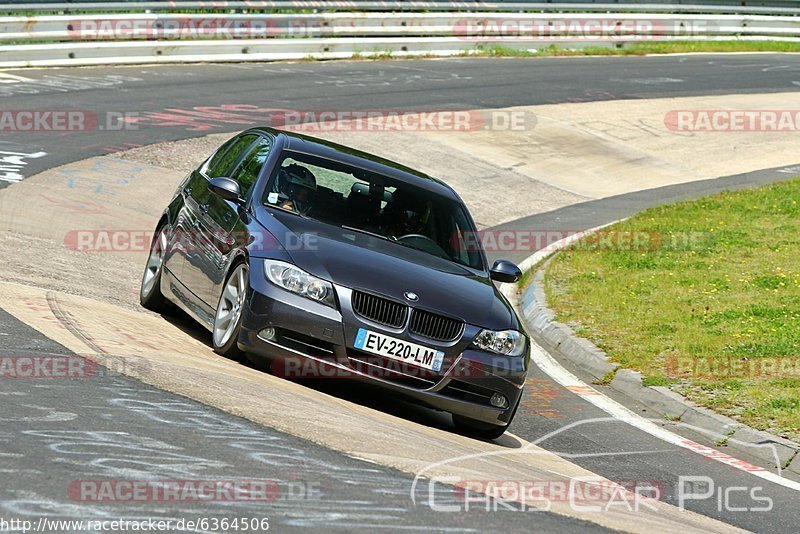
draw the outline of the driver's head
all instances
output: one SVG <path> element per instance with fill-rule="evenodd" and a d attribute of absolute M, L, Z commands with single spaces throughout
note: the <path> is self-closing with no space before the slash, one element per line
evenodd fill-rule
<path fill-rule="evenodd" d="M 291 199 L 302 203 L 306 203 L 317 188 L 316 180 L 312 172 L 304 166 L 294 163 L 282 168 L 280 173 L 283 173 L 281 182 L 284 188 L 284 193 Z"/>
<path fill-rule="evenodd" d="M 399 214 L 399 219 L 398 223 L 401 230 L 404 234 L 413 234 L 418 233 L 424 226 L 423 213 L 410 209 L 402 210 Z"/>
<path fill-rule="evenodd" d="M 399 208 L 397 215 L 399 228 L 403 235 L 420 233 L 427 224 L 431 210 L 431 202 L 417 199 L 407 199 Z"/>

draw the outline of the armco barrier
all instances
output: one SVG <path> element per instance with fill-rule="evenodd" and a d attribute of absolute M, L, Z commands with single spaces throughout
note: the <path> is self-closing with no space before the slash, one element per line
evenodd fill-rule
<path fill-rule="evenodd" d="M 757 6 L 735 6 L 700 4 L 680 5 L 680 12 L 660 13 L 646 9 L 665 8 L 676 4 L 592 3 L 449 2 L 283 1 L 253 1 L 243 2 L 85 2 L 14 4 L 19 9 L 25 6 L 94 6 L 96 10 L 125 5 L 131 13 L 67 13 L 55 15 L 0 16 L 0 68 L 35 66 L 63 66 L 212 61 L 262 61 L 305 58 L 324 59 L 377 55 L 444 55 L 467 54 L 496 45 L 514 49 L 537 50 L 553 45 L 575 49 L 589 46 L 624 47 L 632 43 L 683 40 L 757 40 L 800 41 L 800 9 Z M 772 10 L 772 14 L 700 13 L 709 9 Z M 171 13 L 167 10 L 188 5 L 218 9 L 199 13 Z M 430 5 L 447 6 L 450 11 L 412 12 Z M 366 8 L 405 6 L 406 10 L 374 12 Z M 154 3 L 162 7 L 156 13 L 139 12 Z M 290 12 L 268 13 L 264 11 L 282 6 Z M 244 5 L 254 12 L 236 13 L 236 7 Z M 525 11 L 503 11 L 516 6 L 525 6 Z"/>
<path fill-rule="evenodd" d="M 393 38 L 277 39 L 234 40 L 230 41 L 211 40 L 146 42 L 66 43 L 6 46 L 0 48 L 0 68 L 10 68 L 56 66 L 77 66 L 122 64 L 224 62 L 268 61 L 314 59 L 344 59 L 356 56 L 384 55 L 411 56 L 419 55 L 446 56 L 468 54 L 493 42 L 481 40 L 467 45 L 461 37 L 428 37 L 410 38 L 397 37 Z M 503 46 L 521 50 L 534 50 L 552 45 L 565 46 L 565 40 L 516 40 Z M 583 40 L 567 43 L 570 48 L 625 46 L 631 39 L 620 38 L 616 40 Z M 727 37 L 678 38 L 661 38 L 660 40 L 727 40 Z M 781 37 L 776 39 L 787 41 L 800 41 L 794 37 Z M 740 40 L 754 40 L 744 37 Z"/>
<path fill-rule="evenodd" d="M 50 0 L 7 0 L 0 4 L 0 11 L 28 13 L 42 12 L 117 11 L 146 11 L 202 10 L 217 11 L 244 10 L 249 12 L 291 10 L 349 11 L 354 12 L 445 11 L 526 11 L 636 12 L 689 13 L 776 14 L 796 14 L 800 6 L 800 0 L 697 0 L 664 2 L 628 0 L 589 2 L 576 2 L 564 0 L 550 2 L 515 0 L 486 2 L 473 0 L 456 1 L 446 0 L 421 1 L 403 0 L 213 0 L 200 1 L 188 0 L 164 1 L 134 0 L 113 1 L 89 0 L 54 2 Z"/>
<path fill-rule="evenodd" d="M 617 36 L 652 41 L 661 36 L 740 36 L 787 37 L 800 36 L 800 17 L 745 15 L 621 14 L 578 13 L 567 15 L 536 13 L 509 14 L 500 12 L 490 13 L 340 13 L 254 15 L 250 14 L 96 14 L 23 17 L 0 17 L 0 38 L 5 41 L 93 41 L 156 40 L 217 38 L 242 39 L 278 37 L 424 37 L 429 36 L 474 38 L 495 36 L 499 40 L 508 41 L 527 37 L 568 37 L 584 27 L 602 32 L 603 25 Z"/>

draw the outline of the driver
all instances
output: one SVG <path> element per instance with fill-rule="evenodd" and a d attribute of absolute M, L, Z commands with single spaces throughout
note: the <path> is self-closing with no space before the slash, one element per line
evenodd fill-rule
<path fill-rule="evenodd" d="M 280 208 L 291 210 L 304 215 L 308 213 L 311 207 L 311 198 L 317 189 L 316 179 L 311 171 L 305 167 L 299 164 L 293 163 L 281 169 L 278 174 L 277 185 L 279 192 L 285 199 L 278 204 Z"/>
<path fill-rule="evenodd" d="M 421 234 L 428 222 L 432 208 L 432 204 L 430 200 L 422 202 L 413 202 L 409 200 L 402 205 L 397 206 L 393 214 L 392 220 L 389 222 L 386 234 L 390 238 L 395 240 L 404 236 L 415 234 Z"/>

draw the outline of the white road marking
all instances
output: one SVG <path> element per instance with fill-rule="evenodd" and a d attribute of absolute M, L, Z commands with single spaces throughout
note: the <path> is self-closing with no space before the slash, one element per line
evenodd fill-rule
<path fill-rule="evenodd" d="M 560 364 L 540 346 L 532 341 L 532 359 L 538 367 L 555 381 L 575 394 L 617 419 L 635 428 L 666 442 L 694 452 L 708 458 L 793 490 L 800 491 L 800 483 L 786 478 L 772 472 L 678 435 L 637 414 L 624 406 L 583 382 Z"/>
<path fill-rule="evenodd" d="M 683 448 L 752 475 L 796 491 L 800 491 L 800 483 L 783 477 L 778 473 L 772 472 L 688 439 L 672 432 L 637 414 L 584 382 L 570 372 L 533 340 L 531 340 L 531 359 L 540 369 L 556 382 L 581 398 L 607 413 L 616 419 L 670 444 Z M 545 258 L 584 236 L 595 232 L 605 227 L 620 221 L 600 226 L 567 237 L 528 257 L 519 265 L 523 271 L 531 268 Z M 501 290 L 512 302 L 517 303 L 514 284 L 501 284 Z"/>
<path fill-rule="evenodd" d="M 46 156 L 47 152 L 41 151 L 34 153 L 27 153 L 4 151 L 0 151 L 0 180 L 10 182 L 18 182 L 26 178 L 21 172 L 23 168 L 29 163 L 26 159 L 37 159 Z"/>
<path fill-rule="evenodd" d="M 0 83 L 15 83 L 35 81 L 33 79 L 11 74 L 9 73 L 0 72 Z"/>
<path fill-rule="evenodd" d="M 777 172 L 787 174 L 796 174 L 800 173 L 800 165 L 793 165 L 795 166 L 791 166 L 783 168 L 777 171 Z"/>

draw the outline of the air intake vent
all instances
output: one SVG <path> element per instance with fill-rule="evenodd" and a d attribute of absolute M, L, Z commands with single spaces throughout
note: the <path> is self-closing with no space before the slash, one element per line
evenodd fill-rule
<path fill-rule="evenodd" d="M 447 317 L 425 311 L 415 309 L 412 314 L 411 323 L 409 328 L 412 333 L 435 340 L 445 342 L 453 341 L 461 336 L 464 328 L 464 322 Z"/>
<path fill-rule="evenodd" d="M 380 297 L 358 291 L 353 291 L 352 298 L 352 303 L 354 311 L 359 315 L 370 320 L 390 327 L 399 328 L 405 324 L 408 312 L 408 308 L 406 305 Z"/>

